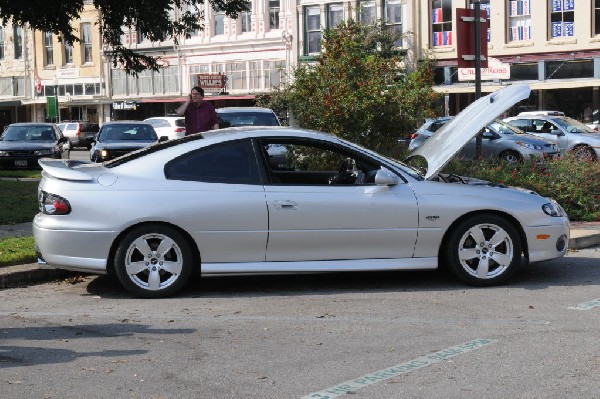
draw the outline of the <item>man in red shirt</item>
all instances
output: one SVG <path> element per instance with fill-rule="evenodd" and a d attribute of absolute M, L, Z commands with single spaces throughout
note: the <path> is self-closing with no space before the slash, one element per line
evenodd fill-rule
<path fill-rule="evenodd" d="M 177 108 L 176 112 L 178 116 L 185 116 L 186 135 L 204 132 L 213 129 L 219 129 L 219 124 L 217 114 L 212 104 L 206 101 L 203 101 L 204 95 L 204 90 L 200 87 L 196 86 L 191 89 L 191 93 L 188 97 L 187 101 Z"/>

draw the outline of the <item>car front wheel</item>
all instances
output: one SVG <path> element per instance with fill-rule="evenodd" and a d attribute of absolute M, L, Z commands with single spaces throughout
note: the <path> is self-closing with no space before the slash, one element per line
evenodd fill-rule
<path fill-rule="evenodd" d="M 460 279 L 471 285 L 478 286 L 490 286 L 504 283 L 514 274 L 520 263 L 522 250 L 518 232 L 513 225 L 500 216 L 490 214 L 473 216 L 464 220 L 455 227 L 450 235 L 445 251 L 445 260 L 451 271 Z"/>
<path fill-rule="evenodd" d="M 190 246 L 184 236 L 177 230 L 168 226 L 161 226 L 147 225 L 136 228 L 125 235 L 118 246 L 115 256 L 115 272 L 120 282 L 126 290 L 139 297 L 148 298 L 158 298 L 170 296 L 180 290 L 188 282 L 193 270 L 194 258 Z"/>

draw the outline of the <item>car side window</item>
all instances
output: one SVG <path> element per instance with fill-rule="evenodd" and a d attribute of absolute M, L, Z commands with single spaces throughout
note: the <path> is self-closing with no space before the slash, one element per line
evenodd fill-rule
<path fill-rule="evenodd" d="M 169 162 L 165 167 L 165 175 L 167 179 L 216 183 L 243 184 L 260 184 L 258 170 L 251 142 L 248 139 L 207 147 L 181 156 Z"/>
<path fill-rule="evenodd" d="M 282 139 L 262 140 L 260 146 L 262 150 L 271 184 L 294 185 L 357 185 L 374 183 L 375 175 L 379 167 L 365 162 L 354 154 L 342 150 L 326 143 L 307 141 L 286 141 Z"/>
<path fill-rule="evenodd" d="M 518 119 L 514 120 L 511 120 L 509 123 L 525 132 L 535 132 L 536 130 L 534 126 L 532 124 L 530 120 L 526 119 Z"/>

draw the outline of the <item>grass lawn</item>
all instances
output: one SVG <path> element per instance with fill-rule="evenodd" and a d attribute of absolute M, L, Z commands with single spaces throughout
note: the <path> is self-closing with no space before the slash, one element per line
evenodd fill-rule
<path fill-rule="evenodd" d="M 38 181 L 26 181 L 0 180 L 0 203 L 3 204 L 0 208 L 0 225 L 7 224 L 14 224 L 30 222 L 38 211 L 37 194 Z"/>
<path fill-rule="evenodd" d="M 0 239 L 0 267 L 18 264 L 35 263 L 37 260 L 34 249 L 34 240 L 32 236 L 29 237 L 7 238 Z"/>
<path fill-rule="evenodd" d="M 37 201 L 37 193 L 38 181 L 24 181 L 0 180 L 0 202 L 3 206 L 0 207 L 0 224 L 15 224 L 32 221 L 34 215 L 38 212 Z M 17 264 L 34 263 L 36 260 L 33 237 L 4 238 L 0 239 L 0 267 Z M 0 177 L 19 177 L 23 178 L 34 177 L 39 177 L 39 172 L 23 171 L 6 171 L 0 170 Z"/>

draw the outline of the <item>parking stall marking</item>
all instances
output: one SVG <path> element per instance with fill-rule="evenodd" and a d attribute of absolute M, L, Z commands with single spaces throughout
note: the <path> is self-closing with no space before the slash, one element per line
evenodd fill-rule
<path fill-rule="evenodd" d="M 598 307 L 600 307 L 600 298 L 594 300 L 582 303 L 575 306 L 569 307 L 569 309 L 578 310 L 589 310 Z"/>
<path fill-rule="evenodd" d="M 477 339 L 465 343 L 420 357 L 410 361 L 377 371 L 352 380 L 347 381 L 329 388 L 303 396 L 301 399 L 332 399 L 360 389 L 395 377 L 454 357 L 486 346 L 496 342 L 495 340 L 487 339 Z"/>

